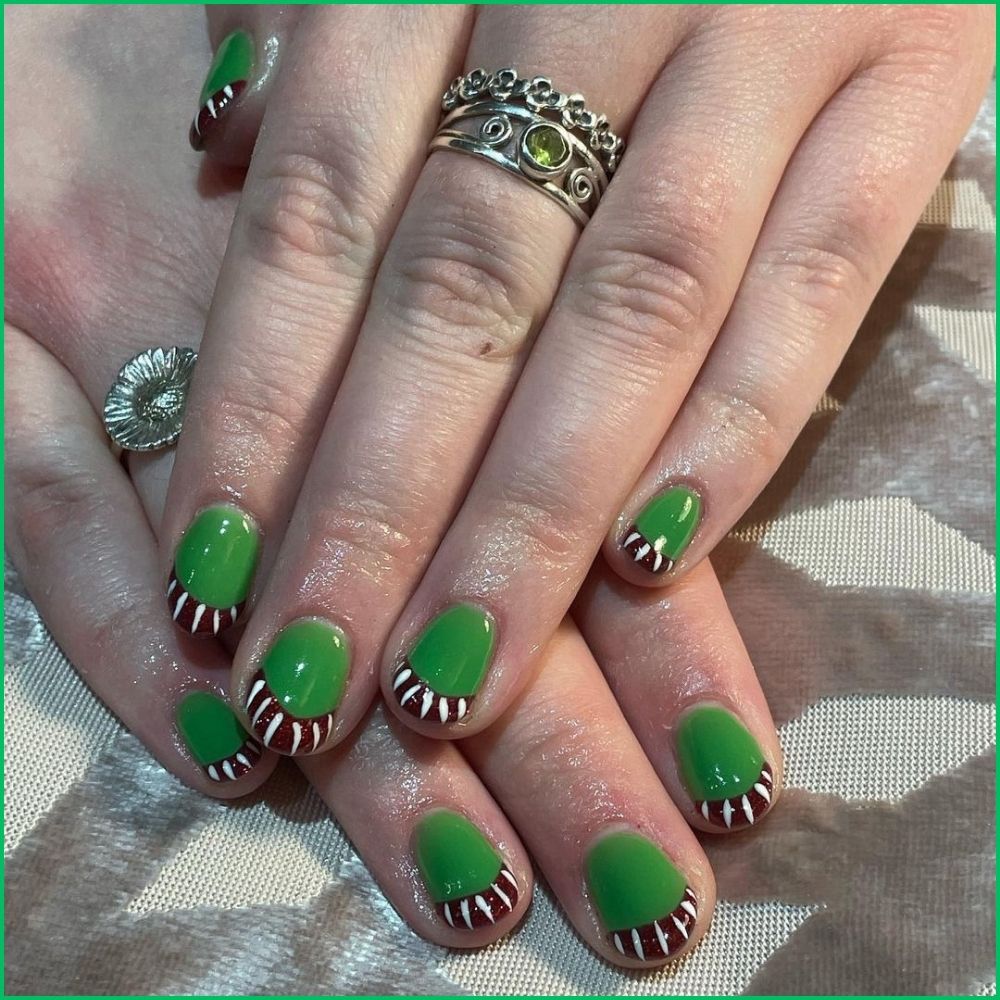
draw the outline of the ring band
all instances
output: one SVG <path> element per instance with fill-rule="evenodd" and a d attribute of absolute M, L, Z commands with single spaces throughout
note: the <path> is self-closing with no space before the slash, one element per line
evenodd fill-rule
<path fill-rule="evenodd" d="M 452 82 L 442 99 L 443 118 L 430 144 L 430 150 L 444 148 L 480 156 L 525 180 L 556 201 L 582 226 L 587 222 L 608 185 L 624 150 L 624 141 L 611 130 L 606 118 L 588 109 L 582 95 L 557 92 L 547 77 L 521 78 L 512 67 L 490 73 L 478 68 Z"/>
<path fill-rule="evenodd" d="M 152 451 L 172 445 L 180 435 L 190 380 L 198 353 L 188 348 L 174 346 L 170 348 L 156 347 L 137 354 L 123 365 L 106 396 L 103 412 L 104 426 L 113 443 L 125 451 Z"/>

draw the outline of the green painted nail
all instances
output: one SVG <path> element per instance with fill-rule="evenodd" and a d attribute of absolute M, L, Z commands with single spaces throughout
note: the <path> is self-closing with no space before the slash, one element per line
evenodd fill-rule
<path fill-rule="evenodd" d="M 262 755 L 259 746 L 243 729 L 236 715 L 223 700 L 207 692 L 197 691 L 187 695 L 179 704 L 176 711 L 177 726 L 192 755 L 214 781 L 235 780 L 250 770 Z"/>
<path fill-rule="evenodd" d="M 287 754 L 310 753 L 320 748 L 329 737 L 333 721 L 332 714 L 342 700 L 350 665 L 350 650 L 346 634 L 336 626 L 318 619 L 301 619 L 290 624 L 280 631 L 263 657 L 261 667 L 252 680 L 246 703 L 246 710 L 255 732 L 268 748 Z"/>
<path fill-rule="evenodd" d="M 677 730 L 676 745 L 682 779 L 703 817 L 713 824 L 731 829 L 752 825 L 770 806 L 773 788 L 773 776 L 758 743 L 736 716 L 719 706 L 703 705 L 693 709 L 684 716 Z"/>
<path fill-rule="evenodd" d="M 199 107 L 192 122 L 189 133 L 189 141 L 194 150 L 202 150 L 207 137 L 223 117 L 228 114 L 247 86 L 253 68 L 255 55 L 253 41 L 250 35 L 238 29 L 225 38 L 217 49 L 200 94 Z"/>
<path fill-rule="evenodd" d="M 617 832 L 602 837 L 589 851 L 585 863 L 587 883 L 596 909 L 616 949 L 627 957 L 648 960 L 666 957 L 680 948 L 688 939 L 697 915 L 697 902 L 684 877 L 655 843 L 637 833 Z"/>
<path fill-rule="evenodd" d="M 419 718 L 443 722 L 460 720 L 467 712 L 469 702 L 481 686 L 493 655 L 496 629 L 492 617 L 472 604 L 456 604 L 441 612 L 428 624 L 396 671 L 393 684 L 397 700 L 406 711 Z"/>
<path fill-rule="evenodd" d="M 205 104 L 207 100 L 226 86 L 238 81 L 247 81 L 252 73 L 255 55 L 253 39 L 246 31 L 236 30 L 226 36 L 217 48 L 199 96 L 199 104 Z"/>
<path fill-rule="evenodd" d="M 512 911 L 518 897 L 518 885 L 513 875 L 503 862 L 499 854 L 477 827 L 459 813 L 446 809 L 437 809 L 424 816 L 415 828 L 415 851 L 417 862 L 429 892 L 441 916 L 453 928 L 470 930 L 495 923 L 497 919 Z"/>
<path fill-rule="evenodd" d="M 697 528 L 701 512 L 701 500 L 698 494 L 683 486 L 674 486 L 655 497 L 643 508 L 626 534 L 623 547 L 635 561 L 654 574 L 669 572 L 688 546 Z"/>
<path fill-rule="evenodd" d="M 172 616 L 180 627 L 192 633 L 215 634 L 234 623 L 247 597 L 258 560 L 260 543 L 258 530 L 251 520 L 237 508 L 225 504 L 205 509 L 196 516 L 182 538 L 176 552 L 174 570 L 168 589 L 168 600 Z"/>

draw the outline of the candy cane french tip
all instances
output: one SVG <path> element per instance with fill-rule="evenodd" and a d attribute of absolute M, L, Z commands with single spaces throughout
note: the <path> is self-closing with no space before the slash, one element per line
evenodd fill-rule
<path fill-rule="evenodd" d="M 645 505 L 623 536 L 622 547 L 634 562 L 655 575 L 667 573 L 674 567 L 690 543 L 701 517 L 701 497 L 686 486 L 673 486 L 656 496 Z"/>
<path fill-rule="evenodd" d="M 242 727 L 236 715 L 223 700 L 208 692 L 197 691 L 189 694 L 179 703 L 176 712 L 177 727 L 193 757 L 212 780 L 218 782 L 236 780 L 252 770 L 262 756 L 261 747 Z"/>
<path fill-rule="evenodd" d="M 694 707 L 682 719 L 677 729 L 676 746 L 681 778 L 702 818 L 713 826 L 728 830 L 742 829 L 756 824 L 771 807 L 774 795 L 774 773 L 771 764 L 767 762 L 757 741 L 739 719 L 721 706 L 706 704 Z"/>
<path fill-rule="evenodd" d="M 447 607 L 427 625 L 396 669 L 393 676 L 393 695 L 404 711 L 418 719 L 442 724 L 459 721 L 465 718 L 490 666 L 495 644 L 496 628 L 492 617 L 474 605 L 462 603 Z"/>
<path fill-rule="evenodd" d="M 228 114 L 246 88 L 253 69 L 255 56 L 253 39 L 246 31 L 238 30 L 228 35 L 220 44 L 215 54 L 201 91 L 198 110 L 192 122 L 189 134 L 189 140 L 192 147 L 199 151 L 204 148 L 207 136 L 216 128 L 219 121 Z"/>
<path fill-rule="evenodd" d="M 253 730 L 266 747 L 286 755 L 304 755 L 322 750 L 331 736 L 335 711 L 343 697 L 350 666 L 350 647 L 345 633 L 338 627 L 320 619 L 305 618 L 291 623 L 279 632 L 262 659 L 260 668 L 251 681 L 245 705 Z"/>
<path fill-rule="evenodd" d="M 260 543 L 259 531 L 251 519 L 236 507 L 229 505 L 216 505 L 203 510 L 195 516 L 179 542 L 167 590 L 168 611 L 178 627 L 191 634 L 216 635 L 235 624 L 244 609 L 259 557 Z"/>
<path fill-rule="evenodd" d="M 428 813 L 417 824 L 414 834 L 416 860 L 425 884 L 439 916 L 453 929 L 469 931 L 493 925 L 513 912 L 519 897 L 520 888 L 515 876 L 498 852 L 480 830 L 462 814 L 441 807 Z"/>
<path fill-rule="evenodd" d="M 669 958 L 683 948 L 692 935 L 698 916 L 698 901 L 686 879 L 658 846 L 645 837 L 633 832 L 619 831 L 604 835 L 588 852 L 585 862 L 586 880 L 591 899 L 612 946 L 623 957 L 649 962 Z"/>

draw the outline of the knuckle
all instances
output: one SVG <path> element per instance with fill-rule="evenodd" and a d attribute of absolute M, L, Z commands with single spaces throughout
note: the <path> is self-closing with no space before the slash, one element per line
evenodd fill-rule
<path fill-rule="evenodd" d="M 298 279 L 321 284 L 329 282 L 332 276 L 362 276 L 370 267 L 376 252 L 376 230 L 355 194 L 357 189 L 348 171 L 329 160 L 306 154 L 278 155 L 265 174 L 258 177 L 246 209 L 244 224 L 249 254 L 264 266 Z"/>
<path fill-rule="evenodd" d="M 374 577 L 383 576 L 402 567 L 411 567 L 422 562 L 430 548 L 416 527 L 415 520 L 395 505 L 379 498 L 373 490 L 365 490 L 356 485 L 339 493 L 332 504 L 311 510 L 308 515 L 308 537 L 317 539 L 320 547 L 319 560 L 325 564 L 358 562 L 365 567 L 365 573 Z"/>
<path fill-rule="evenodd" d="M 539 575 L 549 568 L 556 571 L 573 563 L 579 554 L 579 541 L 570 527 L 576 520 L 570 512 L 575 508 L 569 498 L 562 496 L 566 491 L 534 485 L 514 488 L 507 486 L 497 497 L 489 522 L 503 526 L 503 533 L 510 541 L 509 549 L 538 568 Z"/>
<path fill-rule="evenodd" d="M 596 251 L 573 284 L 573 295 L 580 313 L 629 356 L 638 359 L 647 358 L 658 370 L 673 357 L 689 355 L 698 348 L 699 332 L 705 328 L 707 294 L 700 267 L 687 260 L 683 252 L 675 253 L 664 248 L 640 250 L 607 246 Z"/>
<path fill-rule="evenodd" d="M 862 219 L 863 212 L 855 210 L 841 215 L 822 231 L 814 229 L 808 233 L 785 233 L 778 245 L 762 252 L 753 269 L 766 284 L 793 302 L 798 310 L 806 312 L 811 320 L 822 325 L 832 324 L 840 317 L 851 302 L 870 290 L 874 279 L 870 253 L 872 216 Z"/>
<path fill-rule="evenodd" d="M 398 279 L 390 287 L 389 306 L 404 322 L 418 344 L 439 353 L 443 347 L 463 356 L 491 360 L 503 360 L 518 356 L 527 345 L 532 324 L 532 296 L 522 273 L 512 259 L 514 255 L 508 241 L 484 230 L 479 223 L 450 221 L 446 231 L 437 226 L 423 232 L 415 246 L 400 246 L 394 270 Z"/>
<path fill-rule="evenodd" d="M 742 386 L 735 386 L 725 389 L 705 385 L 699 407 L 703 427 L 711 429 L 711 433 L 716 439 L 731 442 L 727 447 L 744 461 L 746 455 L 754 455 L 769 467 L 778 465 L 784 458 L 793 430 L 783 418 L 782 395 L 769 393 L 766 389 L 755 393 Z"/>
<path fill-rule="evenodd" d="M 310 437 L 322 418 L 326 397 L 311 399 L 307 391 L 303 399 L 297 395 L 298 388 L 309 389 L 301 375 L 301 364 L 296 365 L 276 352 L 267 355 L 267 365 L 243 364 L 231 374 L 222 390 L 205 402 L 190 423 L 223 443 L 227 454 L 253 456 L 262 470 L 267 462 L 281 467 L 270 470 L 278 473 L 292 461 L 303 441 Z"/>
<path fill-rule="evenodd" d="M 93 520 L 94 512 L 103 502 L 102 485 L 96 474 L 83 468 L 57 469 L 47 466 L 28 466 L 17 469 L 11 476 L 13 498 L 10 527 L 17 544 L 28 558 L 49 548 L 53 540 L 63 533 L 67 524 L 83 524 Z"/>

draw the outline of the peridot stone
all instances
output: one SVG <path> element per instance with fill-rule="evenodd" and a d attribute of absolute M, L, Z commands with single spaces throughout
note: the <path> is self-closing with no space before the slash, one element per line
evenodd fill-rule
<path fill-rule="evenodd" d="M 557 168 L 564 164 L 569 156 L 569 147 L 563 136 L 555 126 L 547 125 L 536 125 L 529 129 L 525 136 L 524 145 L 526 151 L 533 161 L 543 168 Z"/>

